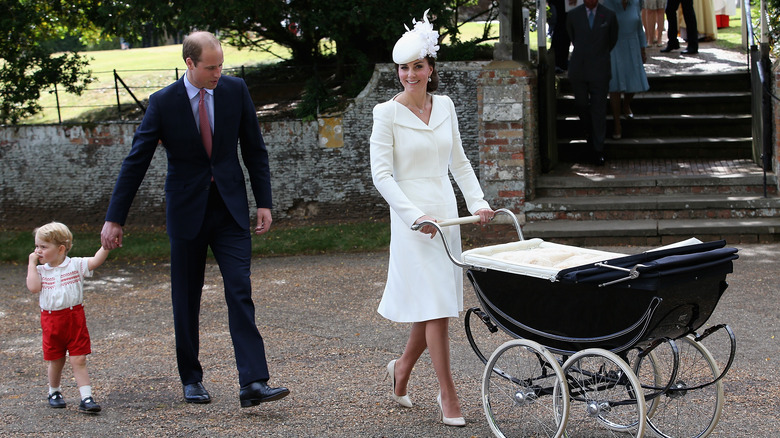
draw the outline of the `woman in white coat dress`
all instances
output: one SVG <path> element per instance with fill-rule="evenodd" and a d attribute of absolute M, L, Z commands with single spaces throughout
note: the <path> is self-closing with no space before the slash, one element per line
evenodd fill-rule
<path fill-rule="evenodd" d="M 449 97 L 430 94 L 439 84 L 434 60 L 438 36 L 424 15 L 424 22 L 419 22 L 396 43 L 393 53 L 399 79 L 405 91 L 374 108 L 370 151 L 373 182 L 390 207 L 391 223 L 390 255 L 387 281 L 378 312 L 391 321 L 413 323 L 405 349 L 401 357 L 388 363 L 387 369 L 391 382 L 392 398 L 402 406 L 411 407 L 412 403 L 406 391 L 411 372 L 418 359 L 427 348 L 434 366 L 440 389 L 438 400 L 441 420 L 448 425 L 465 426 L 450 369 L 448 322 L 463 310 L 463 272 L 449 260 L 435 227 L 429 225 L 421 227 L 420 232 L 412 231 L 412 225 L 428 220 L 433 221 L 457 217 L 457 203 L 449 176 L 451 172 L 465 198 L 469 211 L 480 216 L 480 223 L 486 224 L 494 214 L 486 201 L 478 181 L 462 147 L 454 105 Z M 459 227 L 448 227 L 443 230 L 453 253 L 459 257 L 461 249 Z"/>

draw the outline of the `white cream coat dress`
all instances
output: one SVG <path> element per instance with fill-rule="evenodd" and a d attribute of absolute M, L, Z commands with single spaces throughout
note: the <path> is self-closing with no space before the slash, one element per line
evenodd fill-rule
<path fill-rule="evenodd" d="M 457 316 L 463 309 L 463 272 L 449 260 L 439 236 L 431 240 L 430 235 L 411 230 L 411 226 L 422 216 L 428 215 L 438 220 L 457 217 L 457 204 L 448 171 L 452 174 L 463 194 L 469 211 L 473 213 L 482 208 L 489 208 L 474 172 L 463 150 L 454 105 L 449 97 L 432 95 L 432 112 L 427 125 L 405 106 L 394 100 L 375 105 L 373 112 L 373 129 L 370 141 L 370 151 L 373 182 L 390 207 L 391 223 L 391 240 L 387 281 L 378 311 L 385 318 L 398 322 L 415 322 Z M 460 229 L 456 226 L 443 228 L 453 254 L 459 258 L 461 253 Z"/>

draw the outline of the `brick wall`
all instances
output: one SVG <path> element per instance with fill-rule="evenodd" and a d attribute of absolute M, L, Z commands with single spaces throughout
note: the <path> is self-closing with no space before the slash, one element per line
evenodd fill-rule
<path fill-rule="evenodd" d="M 512 61 L 495 61 L 485 66 L 479 78 L 478 89 L 478 106 L 480 113 L 480 169 L 481 181 L 487 197 L 495 208 L 506 208 L 520 215 L 519 220 L 524 221 L 522 213 L 525 200 L 533 198 L 533 176 L 539 160 L 536 151 L 538 123 L 537 109 L 533 102 L 537 101 L 532 90 L 536 90 L 536 75 L 532 66 Z"/>
<path fill-rule="evenodd" d="M 372 217 L 387 218 L 387 206 L 373 186 L 370 173 L 369 148 L 373 106 L 402 91 L 392 64 L 378 65 L 368 86 L 343 113 L 333 114 L 316 121 L 261 121 L 261 129 L 268 146 L 271 164 L 275 220 L 307 219 L 316 220 L 362 219 Z M 0 126 L 0 228 L 28 229 L 51 220 L 59 220 L 75 226 L 98 227 L 102 224 L 106 207 L 122 160 L 129 150 L 137 123 L 108 123 L 104 124 L 15 126 Z M 477 97 L 477 81 L 485 63 L 438 63 L 441 81 L 438 93 L 449 95 L 455 104 L 466 152 L 476 169 L 480 160 Z M 167 163 L 163 149 L 159 148 L 131 209 L 128 225 L 157 226 L 164 224 L 164 185 Z"/>

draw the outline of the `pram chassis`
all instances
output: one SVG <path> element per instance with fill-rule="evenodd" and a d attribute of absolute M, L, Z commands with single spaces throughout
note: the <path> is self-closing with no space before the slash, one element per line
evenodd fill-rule
<path fill-rule="evenodd" d="M 535 278 L 497 270 L 454 257 L 441 230 L 442 226 L 478 222 L 478 216 L 438 222 L 426 221 L 415 226 L 432 225 L 438 229 L 447 254 L 454 264 L 465 269 L 481 306 L 468 309 L 465 320 L 466 335 L 473 350 L 485 365 L 482 381 L 482 401 L 488 423 L 496 436 L 532 435 L 537 436 L 592 436 L 594 426 L 607 436 L 614 434 L 643 436 L 646 425 L 661 437 L 708 436 L 716 426 L 723 404 L 722 379 L 732 364 L 737 346 L 733 331 L 725 323 L 709 328 L 700 335 L 696 332 L 706 322 L 727 286 L 725 279 L 737 251 L 719 242 L 683 249 L 681 255 L 659 252 L 660 258 L 646 257 L 650 265 L 659 265 L 668 259 L 678 263 L 664 273 L 643 262 L 620 266 L 607 260 L 585 267 L 594 271 L 583 274 L 583 268 L 561 270 L 568 278 Z M 474 315 L 481 320 L 489 332 L 502 331 L 513 338 L 496 349 L 488 359 L 481 351 L 472 332 L 471 319 Z M 730 352 L 723 371 L 700 341 L 716 332 L 726 332 L 730 343 Z M 520 241 L 524 241 L 522 230 L 513 213 L 502 208 L 495 213 L 508 215 L 515 226 Z M 697 259 L 700 254 L 709 258 L 703 262 L 687 262 L 688 258 Z M 561 315 L 561 302 L 574 314 Z M 694 364 L 704 363 L 703 368 L 692 368 Z M 679 268 L 679 264 L 699 263 Z"/>

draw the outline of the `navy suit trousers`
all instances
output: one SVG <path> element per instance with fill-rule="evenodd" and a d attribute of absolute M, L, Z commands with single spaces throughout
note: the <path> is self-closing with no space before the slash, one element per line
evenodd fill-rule
<path fill-rule="evenodd" d="M 609 78 L 601 78 L 597 80 L 586 81 L 572 80 L 572 87 L 575 99 L 575 104 L 581 123 L 589 144 L 596 152 L 600 153 L 604 151 L 604 144 L 606 133 L 606 115 L 608 102 L 609 84 Z"/>
<path fill-rule="evenodd" d="M 668 33 L 670 44 L 674 48 L 674 42 L 677 42 L 678 26 L 677 12 L 681 4 L 682 6 L 683 17 L 686 26 L 688 49 L 693 50 L 698 50 L 698 34 L 697 21 L 693 4 L 693 0 L 667 0 L 666 14 L 668 25 Z"/>
<path fill-rule="evenodd" d="M 265 356 L 264 343 L 255 323 L 255 308 L 253 303 L 250 277 L 251 269 L 251 233 L 239 226 L 225 205 L 213 182 L 210 189 L 207 211 L 200 231 L 194 239 L 170 239 L 171 249 L 171 288 L 176 344 L 177 362 L 182 384 L 202 382 L 203 372 L 199 359 L 199 316 L 207 253 L 210 246 L 222 274 L 229 320 L 229 328 L 233 344 L 240 385 L 244 386 L 259 380 L 268 380 L 269 374 Z"/>

